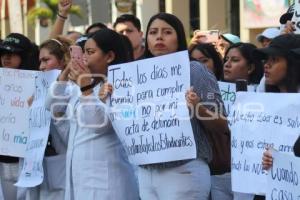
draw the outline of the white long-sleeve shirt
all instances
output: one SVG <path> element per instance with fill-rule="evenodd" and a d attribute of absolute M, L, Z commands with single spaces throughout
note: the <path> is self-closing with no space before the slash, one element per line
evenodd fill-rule
<path fill-rule="evenodd" d="M 57 81 L 50 89 L 46 102 L 46 108 L 50 110 L 52 114 L 59 112 L 65 113 L 66 120 L 70 122 L 70 129 L 65 131 L 66 135 L 63 137 L 68 139 L 68 143 L 66 167 L 66 187 L 65 200 L 71 200 L 75 199 L 82 200 L 104 199 L 115 200 L 133 200 L 138 199 L 138 191 L 132 167 L 129 163 L 124 150 L 114 130 L 108 117 L 107 108 L 105 104 L 99 100 L 97 94 L 99 87 L 94 88 L 94 93 L 86 97 L 82 96 L 78 86 L 74 84 L 59 84 Z"/>

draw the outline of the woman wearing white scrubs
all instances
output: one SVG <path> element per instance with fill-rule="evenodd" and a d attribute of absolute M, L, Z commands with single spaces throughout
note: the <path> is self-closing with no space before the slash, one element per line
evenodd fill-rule
<path fill-rule="evenodd" d="M 132 167 L 129 162 L 121 143 L 112 127 L 111 122 L 108 117 L 107 107 L 98 97 L 98 93 L 101 80 L 99 76 L 106 77 L 108 65 L 121 63 L 129 61 L 121 37 L 115 32 L 109 29 L 103 29 L 92 34 L 87 41 L 85 45 L 85 53 L 86 63 L 78 61 L 72 61 L 59 77 L 60 82 L 56 82 L 51 88 L 48 95 L 46 106 L 51 111 L 54 116 L 58 117 L 64 115 L 64 119 L 55 119 L 58 120 L 67 120 L 70 124 L 66 168 L 66 183 L 65 200 L 100 200 L 104 199 L 111 200 L 134 200 L 138 199 L 138 191 Z"/>

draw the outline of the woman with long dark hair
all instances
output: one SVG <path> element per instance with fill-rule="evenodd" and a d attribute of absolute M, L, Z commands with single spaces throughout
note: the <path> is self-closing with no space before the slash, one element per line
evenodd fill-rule
<path fill-rule="evenodd" d="M 268 47 L 257 50 L 254 55 L 258 60 L 264 61 L 265 83 L 265 92 L 290 93 L 300 93 L 300 60 L 299 62 L 300 55 L 299 51 L 300 45 L 300 35 L 292 34 L 285 34 L 274 38 Z M 263 168 L 267 170 L 271 168 L 273 161 L 271 152 L 268 148 L 264 153 L 262 162 Z M 295 148 L 297 149 L 297 143 Z"/>
<path fill-rule="evenodd" d="M 208 200 L 210 191 L 210 173 L 208 165 L 211 159 L 211 149 L 209 143 L 205 134 L 206 130 L 213 131 L 219 134 L 224 134 L 228 133 L 227 121 L 219 115 L 223 114 L 219 109 L 215 112 L 220 112 L 217 118 L 208 120 L 201 120 L 192 115 L 191 121 L 197 149 L 197 158 L 190 160 L 183 160 L 143 165 L 139 166 L 138 171 L 140 195 L 142 200 L 167 199 L 172 199 L 176 200 L 183 199 L 189 199 Z M 186 39 L 183 26 L 180 20 L 174 15 L 166 13 L 160 13 L 151 17 L 147 25 L 145 51 L 145 57 L 150 58 L 177 52 L 187 49 Z M 191 60 L 190 67 L 191 86 L 194 88 L 187 91 L 186 96 L 187 102 L 198 115 L 197 116 L 206 117 L 211 116 L 211 108 L 201 104 L 202 102 L 216 104 L 218 108 L 222 108 L 223 104 L 215 76 L 202 64 Z M 208 94 L 212 94 L 213 98 L 209 98 Z"/>
<path fill-rule="evenodd" d="M 257 85 L 261 79 L 263 75 L 263 67 L 261 61 L 255 59 L 253 55 L 253 51 L 258 48 L 256 46 L 250 43 L 237 43 L 230 46 L 225 53 L 224 60 L 224 80 L 228 82 L 234 82 L 238 80 L 239 79 L 243 79 L 247 81 L 249 85 Z"/>
<path fill-rule="evenodd" d="M 56 82 L 49 93 L 49 97 L 46 103 L 47 106 L 55 116 L 59 116 L 63 113 L 70 125 L 68 136 L 68 143 L 66 169 L 66 185 L 65 200 L 97 199 L 118 200 L 122 199 L 127 200 L 138 200 L 138 192 L 135 178 L 132 167 L 129 163 L 126 153 L 112 126 L 111 122 L 108 116 L 108 107 L 98 98 L 98 92 L 103 80 L 107 75 L 108 65 L 123 63 L 129 61 L 129 55 L 120 35 L 112 30 L 108 29 L 102 29 L 90 35 L 85 44 L 84 51 L 85 62 L 74 61 L 65 68 L 57 79 L 63 83 Z M 67 81 L 67 85 L 63 84 Z"/>
<path fill-rule="evenodd" d="M 209 70 L 213 72 L 216 77 L 218 81 L 223 79 L 223 62 L 220 54 L 216 50 L 214 45 L 209 43 L 201 43 L 192 47 L 189 51 L 190 57 L 206 65 L 206 66 Z"/>
<path fill-rule="evenodd" d="M 300 54 L 299 50 L 300 46 L 300 35 L 290 34 L 284 34 L 273 39 L 269 47 L 261 49 L 257 52 L 257 57 L 260 59 L 265 61 L 264 67 L 265 71 L 265 76 L 266 92 L 294 93 L 300 93 L 300 60 L 299 62 Z M 272 165 L 272 156 L 270 151 L 265 151 L 263 158 L 263 167 L 268 170 Z"/>

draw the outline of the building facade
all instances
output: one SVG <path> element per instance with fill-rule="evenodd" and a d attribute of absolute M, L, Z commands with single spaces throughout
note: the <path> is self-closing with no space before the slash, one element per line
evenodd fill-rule
<path fill-rule="evenodd" d="M 221 33 L 230 32 L 240 36 L 243 42 L 255 42 L 255 36 L 267 27 L 275 27 L 279 26 L 279 16 L 287 10 L 290 0 L 73 0 L 74 4 L 79 4 L 85 17 L 81 18 L 71 16 L 66 29 L 84 30 L 90 24 L 99 21 L 106 23 L 111 23 L 120 15 L 126 13 L 130 13 L 134 14 L 141 19 L 142 29 L 145 30 L 147 23 L 151 16 L 159 12 L 165 12 L 172 13 L 180 18 L 184 25 L 187 37 L 191 37 L 194 29 L 209 30 L 220 30 Z M 44 40 L 51 26 L 46 28 L 40 27 L 38 23 L 34 28 L 26 20 L 26 14 L 29 9 L 35 5 L 42 6 L 40 0 L 0 0 L 1 4 L 1 36 L 2 38 L 16 28 L 15 24 L 19 23 L 23 33 L 39 43 Z M 20 7 L 14 6 L 14 9 L 9 9 L 9 5 L 16 5 L 19 1 Z M 19 12 L 21 16 L 15 14 Z"/>

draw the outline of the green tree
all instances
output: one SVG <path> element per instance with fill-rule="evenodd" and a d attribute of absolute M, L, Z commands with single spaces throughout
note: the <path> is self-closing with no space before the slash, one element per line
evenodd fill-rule
<path fill-rule="evenodd" d="M 58 12 L 58 8 L 59 0 L 41 0 L 41 3 L 44 3 L 46 6 L 35 7 L 29 10 L 27 15 L 29 23 L 34 24 L 35 20 L 38 19 L 39 19 L 42 26 L 47 26 L 49 20 L 53 23 L 55 20 Z M 72 5 L 71 9 L 70 9 L 69 13 L 75 15 L 79 17 L 82 17 L 81 9 L 79 5 Z"/>

